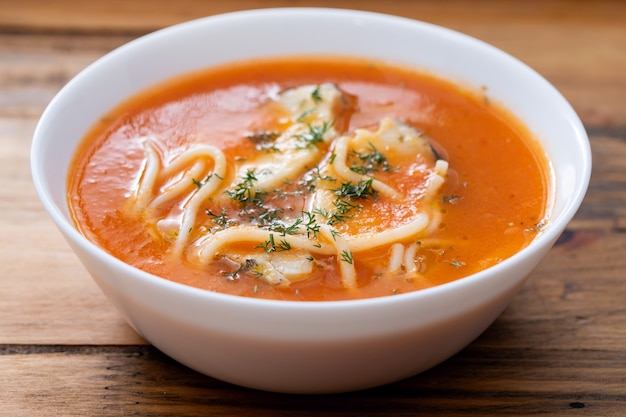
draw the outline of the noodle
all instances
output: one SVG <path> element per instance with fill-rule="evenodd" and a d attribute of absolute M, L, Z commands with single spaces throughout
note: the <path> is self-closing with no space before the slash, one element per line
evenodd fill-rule
<path fill-rule="evenodd" d="M 190 197 L 184 205 L 182 219 L 176 235 L 176 242 L 172 250 L 174 256 L 182 253 L 188 238 L 188 233 L 183 232 L 192 228 L 195 222 L 197 212 L 202 202 L 215 193 L 220 186 L 221 180 L 226 176 L 226 158 L 222 151 L 213 146 L 204 144 L 195 146 L 176 157 L 170 164 L 162 168 L 154 143 L 154 139 L 148 139 L 145 143 L 147 159 L 143 174 L 140 179 L 135 199 L 136 209 L 145 210 L 148 217 L 152 217 L 154 211 L 164 203 L 178 197 L 191 187 L 196 186 Z M 157 182 L 185 168 L 192 161 L 192 167 L 184 172 L 182 178 L 171 185 L 165 187 L 157 197 L 153 197 L 153 190 Z M 205 160 L 210 159 L 213 163 L 213 171 L 208 171 Z M 205 178 L 201 183 L 197 178 Z"/>
<path fill-rule="evenodd" d="M 170 251 L 173 257 L 183 257 L 202 268 L 223 258 L 239 265 L 238 270 L 252 271 L 272 285 L 289 286 L 290 280 L 277 265 L 286 265 L 285 259 L 277 257 L 276 251 L 292 250 L 314 262 L 316 258 L 334 256 L 344 288 L 356 288 L 357 282 L 354 255 L 384 246 L 391 246 L 388 272 L 409 271 L 415 274 L 416 239 L 436 229 L 441 220 L 434 197 L 445 181 L 449 163 L 436 158 L 430 145 L 422 133 L 403 123 L 388 118 L 382 119 L 376 132 L 358 128 L 353 134 L 338 135 L 332 126 L 337 115 L 333 110 L 346 101 L 335 86 L 327 84 L 319 87 L 305 86 L 289 90 L 277 100 L 290 112 L 292 123 L 283 133 L 263 136 L 262 152 L 238 165 L 233 160 L 237 174 L 233 182 L 228 183 L 228 160 L 223 151 L 212 145 L 196 144 L 165 163 L 160 158 L 155 137 L 144 138 L 145 162 L 135 193 L 135 206 L 163 237 L 176 235 Z M 379 194 L 397 204 L 405 198 L 399 191 L 372 175 L 380 166 L 388 168 L 385 156 L 378 151 L 379 147 L 391 154 L 414 158 L 421 157 L 433 163 L 422 198 L 424 209 L 399 225 L 373 232 L 355 233 L 340 233 L 332 224 L 352 217 L 360 208 L 358 199 L 379 198 Z M 291 233 L 277 233 L 267 226 L 250 224 L 230 225 L 227 220 L 223 229 L 204 232 L 189 245 L 199 211 L 210 201 L 226 207 L 232 199 L 241 203 L 239 217 L 245 214 L 254 219 L 268 192 L 305 175 L 313 166 L 317 173 L 309 187 L 320 189 L 314 195 L 322 198 L 311 198 L 313 214 L 296 218 Z M 183 201 L 179 217 L 158 214 L 170 201 Z M 264 249 L 266 254 L 262 256 L 241 250 L 245 244 Z M 375 165 L 362 167 L 348 164 L 349 159 L 355 157 Z M 270 226 L 276 228 L 285 227 L 285 219 Z M 290 273 L 295 276 L 301 272 L 301 266 Z M 308 221 L 306 234 L 300 226 Z M 342 179 L 341 188 L 332 188 Z M 321 169 L 320 160 L 327 161 Z M 372 155 L 365 153 L 374 150 Z"/>
<path fill-rule="evenodd" d="M 321 233 L 327 240 L 331 242 L 336 250 L 336 257 L 340 267 L 342 285 L 347 288 L 356 288 L 356 272 L 354 266 L 353 252 L 351 251 L 350 247 L 341 234 L 327 225 L 323 225 L 320 230 Z"/>

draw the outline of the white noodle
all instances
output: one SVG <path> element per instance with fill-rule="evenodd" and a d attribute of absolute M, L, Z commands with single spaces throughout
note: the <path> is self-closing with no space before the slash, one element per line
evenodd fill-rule
<path fill-rule="evenodd" d="M 429 223 L 425 229 L 423 231 L 422 235 L 425 236 L 431 235 L 433 233 L 439 228 L 441 221 L 442 216 L 440 211 L 438 210 L 431 210 L 431 219 Z"/>
<path fill-rule="evenodd" d="M 402 266 L 404 251 L 404 246 L 400 243 L 396 243 L 391 246 L 390 260 L 388 267 L 388 272 L 397 272 Z"/>
<path fill-rule="evenodd" d="M 217 191 L 221 184 L 222 179 L 226 176 L 227 163 L 226 158 L 222 151 L 213 146 L 207 145 L 200 145 L 202 151 L 213 158 L 214 162 L 213 172 L 203 184 L 192 196 L 183 207 L 183 212 L 181 224 L 173 250 L 172 250 L 175 255 L 181 254 L 189 236 L 188 230 L 192 228 L 195 222 L 196 216 L 201 204 Z"/>
<path fill-rule="evenodd" d="M 352 250 L 344 238 L 334 229 L 327 225 L 321 225 L 320 232 L 324 237 L 332 243 L 335 249 L 337 261 L 340 269 L 342 285 L 346 288 L 355 288 L 357 284 L 356 279 L 356 271 L 354 265 L 354 259 Z"/>
<path fill-rule="evenodd" d="M 374 248 L 391 244 L 395 242 L 403 241 L 413 237 L 417 237 L 420 233 L 424 231 L 429 224 L 429 216 L 424 213 L 418 213 L 412 221 L 393 229 L 387 229 L 381 232 L 363 234 L 351 236 L 346 236 L 346 240 L 353 252 L 359 252 Z"/>
<path fill-rule="evenodd" d="M 152 137 L 146 137 L 143 144 L 146 155 L 146 159 L 144 165 L 142 173 L 141 173 L 135 197 L 135 204 L 140 209 L 146 208 L 153 196 L 153 191 L 158 177 L 160 165 L 160 159 L 154 146 Z"/>
<path fill-rule="evenodd" d="M 167 202 L 180 195 L 194 185 L 193 180 L 198 178 L 206 169 L 206 164 L 202 161 L 197 161 L 190 169 L 186 171 L 181 179 L 163 189 L 161 194 L 154 198 L 149 205 L 149 209 L 155 209 Z M 166 176 L 162 173 L 166 170 L 162 170 L 160 177 Z"/>
<path fill-rule="evenodd" d="M 404 257 L 403 264 L 407 272 L 417 272 L 417 267 L 415 261 L 415 257 L 417 250 L 417 243 L 410 243 L 406 248 L 404 253 Z"/>
<path fill-rule="evenodd" d="M 223 152 L 214 146 L 203 144 L 197 145 L 179 155 L 165 167 L 161 168 L 161 164 L 154 139 L 149 137 L 144 142 L 146 161 L 135 195 L 135 207 L 139 210 L 148 209 L 147 216 L 151 216 L 151 212 L 155 210 L 164 203 L 180 196 L 193 186 L 196 186 L 188 200 L 184 205 L 181 222 L 179 226 L 175 244 L 172 250 L 173 254 L 177 255 L 181 253 L 188 239 L 190 229 L 194 225 L 197 213 L 201 204 L 219 189 L 221 180 L 226 177 L 227 163 L 226 158 Z M 158 196 L 153 197 L 153 191 L 158 181 L 162 181 L 188 166 L 193 162 L 192 166 L 184 172 L 182 178 L 166 187 Z M 213 160 L 213 171 L 208 172 L 207 159 Z"/>
<path fill-rule="evenodd" d="M 194 256 L 200 265 L 207 265 L 211 260 L 220 256 L 220 251 L 223 246 L 239 242 L 256 242 L 261 243 L 268 240 L 270 232 L 254 226 L 234 226 L 202 237 L 195 242 Z M 346 242 L 347 246 L 343 249 L 352 253 L 356 253 L 416 237 L 429 225 L 428 215 L 420 213 L 411 222 L 394 229 L 388 229 L 381 232 L 341 237 L 341 240 Z M 288 242 L 292 247 L 307 250 L 314 254 L 327 255 L 334 253 L 332 249 L 302 235 L 281 235 L 274 232 L 275 236 Z M 328 231 L 330 227 L 326 225 L 320 225 L 320 230 L 327 230 L 325 237 L 333 237 L 332 233 Z M 336 244 L 335 239 L 330 240 Z"/>
<path fill-rule="evenodd" d="M 199 265 L 205 266 L 213 260 L 220 257 L 220 251 L 225 245 L 241 242 L 261 243 L 269 240 L 271 232 L 252 226 L 235 226 L 219 231 L 212 235 L 206 235 L 196 241 L 194 245 L 194 251 L 190 254 L 195 258 Z M 291 247 L 305 250 L 315 254 L 326 255 L 330 255 L 334 253 L 333 248 L 320 244 L 316 241 L 300 235 L 287 235 L 283 236 L 278 233 L 273 233 L 276 239 L 285 240 Z"/>
<path fill-rule="evenodd" d="M 448 169 L 448 162 L 444 160 L 437 160 L 433 171 L 429 179 L 427 187 L 424 194 L 424 201 L 431 201 L 443 184 L 444 184 Z"/>

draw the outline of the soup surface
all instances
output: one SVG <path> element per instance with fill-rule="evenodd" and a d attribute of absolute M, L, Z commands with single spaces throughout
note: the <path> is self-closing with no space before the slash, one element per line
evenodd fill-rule
<path fill-rule="evenodd" d="M 492 266 L 528 245 L 546 222 L 550 177 L 544 154 L 527 130 L 510 114 L 489 100 L 486 91 L 473 92 L 429 75 L 375 61 L 326 57 L 293 57 L 228 64 L 172 79 L 129 99 L 103 117 L 85 137 L 70 169 L 67 200 L 77 227 L 88 238 L 123 261 L 161 277 L 208 290 L 252 297 L 291 300 L 336 300 L 384 296 L 413 291 L 455 280 Z"/>

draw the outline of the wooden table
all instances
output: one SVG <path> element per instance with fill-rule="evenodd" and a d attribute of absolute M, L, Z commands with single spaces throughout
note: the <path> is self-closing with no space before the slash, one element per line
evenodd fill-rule
<path fill-rule="evenodd" d="M 586 1 L 465 2 L 348 0 L 320 1 L 216 1 L 188 0 L 166 1 L 0 0 L 0 369 L 0 416 L 175 415 L 343 415 L 365 416 L 454 415 L 495 416 L 545 414 L 553 416 L 626 416 L 626 2 Z M 552 82 L 574 106 L 588 130 L 594 155 L 594 168 L 588 197 L 560 240 L 501 317 L 477 340 L 450 360 L 416 377 L 365 392 L 325 396 L 288 396 L 242 389 L 193 372 L 163 355 L 129 328 L 91 280 L 47 216 L 36 197 L 29 175 L 29 144 L 37 119 L 53 95 L 73 76 L 92 61 L 116 47 L 147 32 L 185 20 L 221 12 L 259 7 L 307 5 L 364 9 L 402 15 L 446 26 L 485 40 L 522 59 Z"/>

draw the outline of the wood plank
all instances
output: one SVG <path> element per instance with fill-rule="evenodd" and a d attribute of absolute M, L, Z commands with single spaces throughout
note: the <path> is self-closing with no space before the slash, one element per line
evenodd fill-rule
<path fill-rule="evenodd" d="M 621 416 L 626 405 L 623 388 L 626 381 L 626 354 L 600 350 L 572 351 L 568 350 L 470 347 L 443 364 L 418 376 L 393 384 L 361 392 L 335 395 L 306 396 L 284 395 L 244 389 L 198 374 L 169 359 L 152 347 L 138 346 L 93 348 L 88 346 L 66 347 L 45 346 L 37 347 L 8 346 L 0 349 L 0 385 L 3 389 L 3 400 L 0 404 L 0 414 L 32 417 L 54 415 L 74 416 L 141 415 L 163 416 L 180 415 L 192 416 L 209 415 L 232 416 L 240 415 L 271 416 L 340 416 L 344 415 L 373 416 L 386 415 L 403 416 L 426 415 L 448 416 L 469 415 L 494 416 L 543 414 L 553 416 Z M 565 384 L 568 388 L 566 393 L 562 389 Z"/>
<path fill-rule="evenodd" d="M 131 36 L 96 36 L 40 35 L 0 34 L 0 118 L 28 118 L 34 127 L 36 121 L 55 94 L 75 75 L 91 63 L 120 45 L 133 39 Z M 27 132 L 22 140 L 29 140 L 31 132 Z"/>
<path fill-rule="evenodd" d="M 624 226 L 623 222 L 626 217 L 626 172 L 624 168 L 626 164 L 626 126 L 618 129 L 605 129 L 592 126 L 587 128 L 591 136 L 591 145 L 593 158 L 592 177 L 586 198 L 578 212 L 576 219 L 585 220 L 612 221 L 611 226 L 616 233 L 622 233 L 623 239 Z"/>
<path fill-rule="evenodd" d="M 626 105 L 621 92 L 626 90 L 626 79 L 623 75 L 626 67 L 626 55 L 619 52 L 626 49 L 626 36 L 623 29 L 626 24 L 626 3 L 610 1 L 578 1 L 573 4 L 567 1 L 527 2 L 505 2 L 483 1 L 473 2 L 470 9 L 461 1 L 440 3 L 426 2 L 409 2 L 395 3 L 367 0 L 342 2 L 342 6 L 406 16 L 445 26 L 489 42 L 527 63 L 550 81 L 570 100 L 587 124 L 617 124 L 626 112 Z M 168 3 L 161 1 L 151 2 L 147 11 L 145 2 L 129 2 L 118 0 L 103 2 L 26 0 L 5 5 L 0 16 L 0 33 L 6 33 L 0 41 L 0 54 L 4 51 L 15 53 L 15 47 L 24 48 L 25 34 L 33 33 L 42 35 L 31 39 L 34 46 L 40 50 L 47 46 L 58 52 L 79 47 L 78 37 L 92 47 L 97 34 L 103 35 L 97 42 L 111 45 L 81 58 L 83 66 L 121 43 L 118 35 L 109 40 L 110 35 L 126 34 L 126 40 L 169 25 L 212 14 L 259 7 L 304 5 L 300 1 L 273 1 L 201 2 L 193 0 L 182 0 L 181 5 L 173 10 Z M 79 67 L 74 67 L 66 74 L 56 74 L 54 80 L 66 80 L 78 71 Z M 332 6 L 336 2 L 322 1 L 311 5 Z M 17 33 L 20 45 L 12 43 Z"/>
<path fill-rule="evenodd" d="M 582 0 L 574 2 L 567 0 L 532 1 L 520 2 L 489 0 L 476 0 L 470 8 L 464 0 L 453 0 L 444 2 L 414 2 L 408 1 L 382 2 L 375 0 L 315 0 L 311 1 L 297 0 L 241 0 L 231 1 L 179 0 L 175 9 L 165 0 L 127 2 L 123 0 L 111 0 L 104 2 L 73 0 L 58 0 L 52 3 L 45 0 L 22 0 L 18 2 L 2 1 L 3 12 L 0 16 L 0 27 L 21 31 L 47 30 L 68 31 L 107 31 L 144 32 L 188 20 L 232 11 L 279 7 L 324 7 L 363 10 L 399 15 L 454 27 L 487 25 L 506 22 L 525 25 L 547 24 L 551 26 L 556 19 L 559 26 L 602 26 L 622 21 L 624 14 L 623 2 L 617 1 L 604 1 Z"/>

